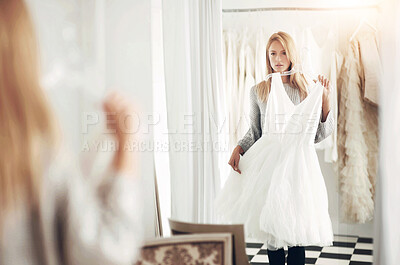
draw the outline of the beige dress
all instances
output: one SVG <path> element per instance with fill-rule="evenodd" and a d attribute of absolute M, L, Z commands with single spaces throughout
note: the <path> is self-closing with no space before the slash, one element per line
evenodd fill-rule
<path fill-rule="evenodd" d="M 365 223 L 373 218 L 374 210 L 374 202 L 375 186 L 377 171 L 379 139 L 378 112 L 377 106 L 363 99 L 362 92 L 365 82 L 365 74 L 360 58 L 360 46 L 358 40 L 354 39 L 351 43 L 340 73 L 338 83 L 338 97 L 339 103 L 338 126 L 338 161 L 337 168 L 339 175 L 341 202 L 341 219 L 348 222 Z"/>

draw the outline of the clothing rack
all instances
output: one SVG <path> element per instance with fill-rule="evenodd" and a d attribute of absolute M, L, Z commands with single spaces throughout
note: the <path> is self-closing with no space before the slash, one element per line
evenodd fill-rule
<path fill-rule="evenodd" d="M 239 12 L 253 12 L 274 11 L 340 11 L 347 10 L 368 9 L 377 9 L 381 8 L 377 5 L 375 4 L 373 5 L 356 6 L 352 7 L 328 7 L 324 8 L 304 7 L 277 7 L 259 8 L 237 9 L 222 9 L 222 12 L 226 13 Z"/>

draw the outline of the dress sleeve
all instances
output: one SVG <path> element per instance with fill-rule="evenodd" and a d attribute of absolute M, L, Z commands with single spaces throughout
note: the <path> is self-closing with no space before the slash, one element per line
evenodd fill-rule
<path fill-rule="evenodd" d="M 61 211 L 64 220 L 64 234 L 63 239 L 65 250 L 65 254 L 68 264 L 80 264 L 84 263 L 101 265 L 112 264 L 133 264 L 137 256 L 143 238 L 142 207 L 143 201 L 141 191 L 141 181 L 134 176 L 122 174 L 111 170 L 102 173 L 104 179 L 98 182 L 90 180 L 90 176 L 83 175 L 78 165 L 71 162 L 67 168 L 62 169 L 65 189 L 63 196 Z"/>
<path fill-rule="evenodd" d="M 256 86 L 253 86 L 250 91 L 250 113 L 249 117 L 250 121 L 250 127 L 246 134 L 245 135 L 238 143 L 239 147 L 240 145 L 244 151 L 244 153 L 260 138 L 262 133 L 261 122 L 260 115 L 261 117 L 260 108 L 257 102 Z"/>
<path fill-rule="evenodd" d="M 323 123 L 322 120 L 323 114 L 321 110 L 321 114 L 320 119 L 318 126 L 316 134 L 314 143 L 319 143 L 330 135 L 331 135 L 334 129 L 334 119 L 333 112 L 330 110 L 326 119 Z"/>

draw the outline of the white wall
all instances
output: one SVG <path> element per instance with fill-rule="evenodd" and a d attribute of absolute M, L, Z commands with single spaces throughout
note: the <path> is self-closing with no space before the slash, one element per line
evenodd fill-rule
<path fill-rule="evenodd" d="M 326 33 L 329 28 L 337 25 L 339 29 L 337 37 L 339 50 L 343 53 L 347 46 L 348 40 L 358 24 L 361 18 L 367 17 L 371 23 L 379 24 L 379 10 L 373 9 L 364 9 L 360 11 L 351 10 L 343 11 L 271 11 L 247 13 L 223 13 L 223 28 L 244 28 L 255 29 L 266 26 L 289 32 L 296 31 L 305 27 L 313 27 L 313 30 L 320 30 L 322 36 Z M 319 158 L 321 169 L 325 178 L 325 182 L 327 187 L 329 200 L 329 210 L 335 234 L 357 235 L 360 236 L 373 237 L 374 233 L 373 228 L 373 221 L 365 224 L 353 224 L 343 223 L 340 218 L 340 204 L 338 190 L 338 177 L 330 163 L 326 163 L 323 158 L 323 152 L 317 151 Z M 359 4 L 374 4 L 378 1 L 319 1 L 317 6 L 315 1 L 291 1 L 251 0 L 247 1 L 233 0 L 223 0 L 223 9 L 242 9 L 270 7 L 329 7 Z"/>
<path fill-rule="evenodd" d="M 327 189 L 329 201 L 329 211 L 331 218 L 334 234 L 347 235 L 354 235 L 368 237 L 374 237 L 374 222 L 372 219 L 370 222 L 363 224 L 352 224 L 346 223 L 341 221 L 340 212 L 340 199 L 338 191 L 338 178 L 337 174 L 330 163 L 326 163 L 323 158 L 324 156 L 323 151 L 317 151 L 319 159 L 322 172 L 324 176 L 325 182 Z"/>

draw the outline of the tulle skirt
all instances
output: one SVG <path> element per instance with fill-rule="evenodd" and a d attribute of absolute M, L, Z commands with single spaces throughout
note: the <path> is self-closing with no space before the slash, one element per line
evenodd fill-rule
<path fill-rule="evenodd" d="M 267 135 L 261 137 L 245 154 L 239 162 L 240 174 L 232 170 L 222 190 L 217 197 L 214 210 L 219 223 L 244 223 L 246 237 L 259 240 L 277 248 L 292 246 L 306 246 L 310 245 L 323 246 L 332 245 L 333 237 L 332 226 L 328 211 L 328 200 L 325 184 L 314 145 L 285 143 Z"/>

